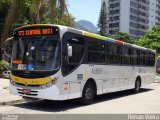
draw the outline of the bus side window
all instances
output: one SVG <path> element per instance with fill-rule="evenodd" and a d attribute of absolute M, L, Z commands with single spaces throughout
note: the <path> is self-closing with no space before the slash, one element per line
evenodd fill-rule
<path fill-rule="evenodd" d="M 63 43 L 62 53 L 63 53 L 62 57 L 63 61 L 63 68 L 62 70 L 64 75 L 68 74 L 76 68 L 76 66 L 77 66 L 82 62 L 83 62 L 84 50 L 85 46 L 84 48 L 85 43 L 84 38 L 79 35 L 78 35 L 74 33 L 68 33 L 70 32 L 64 34 L 62 42 L 63 42 L 62 45 Z M 68 50 L 69 47 L 72 48 L 72 55 L 70 56 L 68 55 L 69 51 L 68 53 L 69 48 Z"/>
<path fill-rule="evenodd" d="M 128 48 L 125 46 L 123 48 L 122 59 L 122 63 L 120 64 L 124 65 L 128 65 L 129 63 Z"/>
<path fill-rule="evenodd" d="M 91 63 L 105 63 L 105 42 L 99 41 L 95 39 L 91 38 L 88 38 L 88 62 Z"/>
<path fill-rule="evenodd" d="M 115 60 L 115 64 L 120 64 L 121 62 L 122 51 L 122 47 L 120 45 L 116 45 L 116 49 Z"/>
<path fill-rule="evenodd" d="M 106 50 L 106 53 L 105 51 L 106 55 L 105 54 L 106 57 L 106 64 L 116 64 L 116 54 L 117 50 L 116 52 L 116 47 L 114 43 L 106 43 L 106 48 L 105 46 Z"/>
<path fill-rule="evenodd" d="M 146 53 L 146 58 L 145 62 L 146 64 L 144 65 L 149 66 L 149 52 Z"/>
<path fill-rule="evenodd" d="M 151 66 L 155 66 L 155 54 L 153 52 L 151 55 Z"/>
<path fill-rule="evenodd" d="M 147 65 L 147 54 L 149 54 L 145 51 L 143 52 L 144 56 L 143 58 L 144 64 L 146 67 Z"/>
<path fill-rule="evenodd" d="M 106 43 L 105 48 L 106 52 L 105 50 L 105 58 L 106 62 L 105 60 L 106 64 L 109 64 L 110 59 L 109 58 L 110 48 L 108 43 Z"/>
<path fill-rule="evenodd" d="M 134 63 L 133 50 L 134 49 L 130 48 L 128 50 L 129 63 L 131 65 L 135 64 Z"/>
<path fill-rule="evenodd" d="M 136 54 L 136 65 L 140 65 L 140 53 L 137 49 Z"/>
<path fill-rule="evenodd" d="M 143 65 L 143 61 L 144 63 L 143 59 L 144 55 L 142 50 L 140 50 L 140 65 Z"/>

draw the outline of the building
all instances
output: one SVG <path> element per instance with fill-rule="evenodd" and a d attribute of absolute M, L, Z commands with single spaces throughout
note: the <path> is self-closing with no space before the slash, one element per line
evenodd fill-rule
<path fill-rule="evenodd" d="M 153 26 L 157 25 L 160 25 L 160 1 L 158 0 L 150 0 L 149 9 L 149 26 L 150 30 Z"/>
<path fill-rule="evenodd" d="M 156 17 L 155 15 L 156 19 L 155 25 L 156 23 L 156 25 L 160 25 L 160 0 L 156 0 Z"/>
<path fill-rule="evenodd" d="M 145 31 L 151 28 L 155 25 L 160 23 L 160 1 L 158 0 L 102 0 L 102 2 L 106 2 L 107 9 L 108 15 L 108 23 L 109 27 L 108 31 L 110 34 L 114 34 L 116 32 L 114 31 L 119 31 L 128 33 L 132 38 L 136 39 L 144 35 Z"/>

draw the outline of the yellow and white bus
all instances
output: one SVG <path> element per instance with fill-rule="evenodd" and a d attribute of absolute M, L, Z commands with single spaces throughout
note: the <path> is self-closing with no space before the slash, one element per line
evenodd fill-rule
<path fill-rule="evenodd" d="M 19 95 L 24 97 L 33 98 L 47 99 L 52 100 L 65 100 L 69 99 L 80 98 L 84 104 L 89 104 L 93 102 L 95 95 L 103 94 L 130 89 L 134 89 L 135 92 L 139 92 L 141 86 L 143 86 L 153 82 L 156 74 L 155 61 L 155 51 L 120 41 L 87 32 L 64 26 L 57 25 L 41 24 L 39 25 L 35 25 L 25 26 L 15 29 L 13 36 L 14 41 L 12 57 L 12 62 L 10 79 L 10 91 L 12 94 Z"/>

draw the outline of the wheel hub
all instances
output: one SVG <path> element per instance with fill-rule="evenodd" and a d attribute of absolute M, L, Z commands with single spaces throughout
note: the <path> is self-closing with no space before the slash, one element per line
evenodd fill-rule
<path fill-rule="evenodd" d="M 90 88 L 89 87 L 86 91 L 86 94 L 85 95 L 87 99 L 90 99 L 92 96 L 92 92 Z"/>

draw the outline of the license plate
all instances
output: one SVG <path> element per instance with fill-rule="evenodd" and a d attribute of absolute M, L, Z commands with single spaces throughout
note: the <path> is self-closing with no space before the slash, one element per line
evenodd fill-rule
<path fill-rule="evenodd" d="M 31 92 L 31 90 L 29 89 L 23 89 L 23 93 L 26 94 L 30 94 Z"/>

